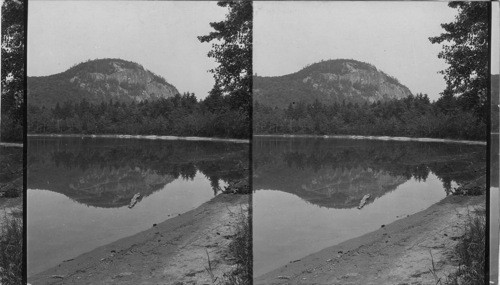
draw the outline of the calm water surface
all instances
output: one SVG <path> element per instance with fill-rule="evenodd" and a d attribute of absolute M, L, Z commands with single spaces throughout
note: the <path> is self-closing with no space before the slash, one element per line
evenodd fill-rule
<path fill-rule="evenodd" d="M 149 228 L 154 224 L 188 211 L 197 207 L 217 195 L 230 180 L 243 178 L 245 174 L 244 168 L 248 165 L 248 145 L 218 142 L 129 140 L 125 139 L 35 138 L 30 138 L 28 142 L 28 221 L 28 276 L 37 273 L 98 247 Z M 131 198 L 138 192 L 143 198 L 132 208 L 128 208 Z"/>
<path fill-rule="evenodd" d="M 498 284 L 499 262 L 499 236 L 500 214 L 499 180 L 499 133 L 493 134 L 492 132 L 491 136 L 490 171 L 490 256 L 490 279 L 493 283 L 489 284 Z"/>
<path fill-rule="evenodd" d="M 411 142 L 371 141 L 334 139 L 280 138 L 256 138 L 253 143 L 253 189 L 253 217 L 254 275 L 259 276 L 269 271 L 322 249 L 375 230 L 384 225 L 422 210 L 439 201 L 459 185 L 484 174 L 486 167 L 485 161 L 486 148 L 482 146 L 455 144 Z M 356 209 L 365 194 L 372 195 L 363 209 Z"/>

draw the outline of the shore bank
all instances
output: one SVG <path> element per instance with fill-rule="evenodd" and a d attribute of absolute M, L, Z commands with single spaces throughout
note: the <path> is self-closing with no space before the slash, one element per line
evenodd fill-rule
<path fill-rule="evenodd" d="M 283 134 L 277 135 L 279 134 L 254 134 L 253 137 L 273 137 L 296 138 L 314 138 L 337 139 L 348 139 L 371 140 L 396 141 L 405 141 L 428 142 L 453 143 L 467 144 L 474 145 L 482 145 L 486 146 L 488 142 L 484 141 L 456 140 L 452 139 L 425 138 L 401 137 L 379 136 L 370 136 L 348 135 L 303 135 Z"/>
<path fill-rule="evenodd" d="M 221 279 L 224 273 L 230 273 L 235 267 L 234 260 L 228 255 L 227 248 L 232 239 L 237 224 L 249 204 L 250 199 L 249 195 L 229 194 L 221 194 L 195 209 L 155 225 L 152 224 L 150 229 L 101 247 L 70 260 L 65 261 L 57 266 L 28 278 L 28 282 L 33 285 L 44 284 L 164 284 L 212 284 L 214 278 Z"/>
<path fill-rule="evenodd" d="M 394 222 L 388 225 L 381 225 L 381 229 L 327 248 L 298 260 L 292 261 L 288 264 L 256 278 L 253 284 L 407 284 L 437 284 L 437 278 L 446 279 L 447 275 L 455 271 L 457 267 L 456 260 L 453 254 L 453 249 L 462 233 L 467 216 L 479 207 L 485 208 L 486 195 L 479 196 L 449 196 L 425 210 Z"/>
<path fill-rule="evenodd" d="M 110 138 L 133 139 L 137 139 L 160 140 L 174 140 L 197 141 L 207 141 L 222 142 L 245 143 L 250 143 L 250 140 L 240 139 L 221 138 L 201 137 L 191 137 L 169 136 L 145 135 L 136 135 L 116 134 L 110 135 L 102 134 L 104 135 L 86 134 L 27 134 L 28 137 L 63 137 L 86 138 Z"/>
<path fill-rule="evenodd" d="M 23 143 L 12 143 L 4 142 L 0 142 L 0 147 L 20 147 L 22 148 L 24 146 Z"/>

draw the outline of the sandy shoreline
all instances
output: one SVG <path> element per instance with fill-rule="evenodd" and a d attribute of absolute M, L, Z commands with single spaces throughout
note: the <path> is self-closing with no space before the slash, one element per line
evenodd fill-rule
<path fill-rule="evenodd" d="M 192 137 L 170 136 L 144 135 L 134 135 L 118 134 L 108 135 L 104 134 L 100 135 L 90 134 L 27 134 L 28 137 L 62 137 L 85 138 L 110 138 L 133 139 L 161 140 L 172 140 L 195 141 L 207 141 L 222 142 L 245 143 L 250 143 L 250 140 L 241 139 L 237 139 L 204 137 Z"/>
<path fill-rule="evenodd" d="M 151 225 L 150 229 L 103 246 L 70 260 L 63 262 L 57 266 L 29 277 L 28 282 L 33 285 L 44 284 L 150 284 L 185 282 L 180 284 L 199 284 L 212 283 L 212 277 L 207 270 L 209 257 L 213 276 L 221 278 L 223 274 L 231 271 L 235 265 L 233 260 L 227 254 L 226 250 L 234 234 L 235 225 L 241 217 L 243 209 L 248 207 L 249 195 L 221 194 L 195 209 L 155 225 Z"/>
<path fill-rule="evenodd" d="M 275 134 L 254 134 L 253 137 L 272 137 L 295 138 L 314 138 L 337 139 L 348 139 L 371 140 L 394 141 L 404 141 L 427 142 L 454 143 L 466 144 L 475 145 L 482 145 L 486 146 L 488 142 L 484 141 L 456 140 L 452 139 L 425 138 L 402 137 L 380 136 L 371 136 L 349 135 L 304 135 L 282 134 L 279 135 Z"/>
<path fill-rule="evenodd" d="M 485 207 L 485 195 L 480 196 L 450 196 L 422 211 L 398 220 L 375 231 L 327 248 L 281 267 L 256 278 L 253 284 L 407 284 L 436 284 L 436 279 L 429 269 L 435 267 L 436 275 L 444 280 L 447 275 L 456 269 L 455 259 L 452 255 L 452 249 L 462 234 L 463 224 L 468 213 L 478 207 Z"/>

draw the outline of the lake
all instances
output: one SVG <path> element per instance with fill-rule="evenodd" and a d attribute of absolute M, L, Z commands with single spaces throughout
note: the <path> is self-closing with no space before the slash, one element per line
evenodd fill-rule
<path fill-rule="evenodd" d="M 259 276 L 279 267 L 325 248 L 378 229 L 384 225 L 427 208 L 450 194 L 456 187 L 486 173 L 486 146 L 451 143 L 407 142 L 367 140 L 261 137 L 256 137 L 253 142 L 253 232 L 254 276 Z M 361 210 L 357 208 L 362 198 L 368 194 L 372 195 Z"/>
<path fill-rule="evenodd" d="M 490 284 L 498 284 L 499 262 L 499 236 L 500 214 L 499 180 L 499 133 L 492 133 L 491 135 L 490 172 L 490 256 Z"/>
<path fill-rule="evenodd" d="M 41 272 L 62 262 L 106 244 L 150 228 L 154 224 L 194 209 L 221 192 L 230 181 L 244 178 L 248 174 L 249 152 L 249 145 L 244 143 L 221 142 L 98 138 L 45 138 L 37 137 L 28 139 L 28 175 L 27 210 L 28 276 Z M 141 199 L 132 207 L 128 207 L 135 194 L 141 194 Z"/>

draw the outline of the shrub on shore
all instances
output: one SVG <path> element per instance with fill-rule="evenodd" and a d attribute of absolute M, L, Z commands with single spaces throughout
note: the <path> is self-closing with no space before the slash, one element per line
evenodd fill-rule
<path fill-rule="evenodd" d="M 248 178 L 243 178 L 245 179 L 241 179 L 229 182 L 227 187 L 224 189 L 223 193 L 226 194 L 250 194 L 250 188 Z"/>
<path fill-rule="evenodd" d="M 466 196 L 478 196 L 486 193 L 485 188 L 483 187 L 477 186 L 473 186 L 471 187 L 459 187 L 454 189 L 452 193 L 453 195 Z"/>
<path fill-rule="evenodd" d="M 485 180 L 484 182 L 485 176 L 482 176 L 466 184 L 456 188 L 453 188 L 450 194 L 460 196 L 476 196 L 483 195 L 486 193 Z"/>

